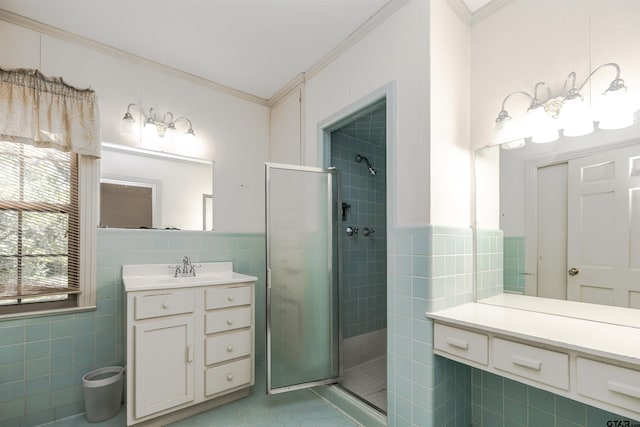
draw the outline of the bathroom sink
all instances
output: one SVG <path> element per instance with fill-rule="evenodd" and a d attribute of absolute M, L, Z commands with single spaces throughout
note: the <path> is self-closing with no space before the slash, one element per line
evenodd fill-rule
<path fill-rule="evenodd" d="M 233 262 L 213 262 L 211 263 L 203 263 L 193 264 L 197 275 L 181 275 L 175 278 L 175 264 L 151 264 L 123 265 L 122 270 L 122 276 L 125 292 L 142 290 L 165 289 L 180 287 L 189 287 L 233 283 L 238 283 L 250 281 L 256 281 L 257 277 L 241 274 L 233 271 Z"/>

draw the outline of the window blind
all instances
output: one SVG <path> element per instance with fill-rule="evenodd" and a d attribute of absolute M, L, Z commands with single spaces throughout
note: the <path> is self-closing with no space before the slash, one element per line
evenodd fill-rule
<path fill-rule="evenodd" d="M 74 300 L 73 295 L 80 292 L 79 275 L 79 265 L 80 241 L 77 154 L 19 143 L 0 141 L 0 307 L 34 303 Z"/>

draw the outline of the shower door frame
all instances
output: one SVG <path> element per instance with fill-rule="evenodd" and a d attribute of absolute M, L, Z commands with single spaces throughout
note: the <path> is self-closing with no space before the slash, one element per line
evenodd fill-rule
<path fill-rule="evenodd" d="M 272 324 L 271 320 L 271 289 L 272 285 L 271 268 L 271 252 L 270 211 L 269 207 L 270 199 L 270 169 L 281 169 L 294 171 L 326 174 L 329 178 L 328 186 L 328 205 L 331 209 L 333 196 L 331 178 L 332 176 L 336 181 L 336 210 L 341 205 L 341 195 L 340 172 L 334 168 L 322 168 L 265 162 L 265 226 L 266 236 L 265 240 L 266 248 L 266 388 L 267 394 L 276 394 L 323 385 L 339 383 L 343 376 L 343 346 L 341 298 L 342 284 L 341 234 L 335 231 L 336 243 L 330 247 L 331 253 L 330 259 L 336 258 L 337 283 L 332 283 L 331 289 L 337 291 L 337 319 L 336 317 L 338 335 L 337 344 L 337 375 L 312 381 L 272 388 L 271 351 Z M 336 215 L 333 227 L 339 227 L 339 219 Z"/>

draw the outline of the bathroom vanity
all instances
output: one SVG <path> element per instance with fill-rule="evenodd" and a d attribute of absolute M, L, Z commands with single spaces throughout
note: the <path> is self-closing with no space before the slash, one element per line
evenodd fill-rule
<path fill-rule="evenodd" d="M 635 310 L 617 307 L 598 306 L 598 318 L 594 319 L 593 305 L 581 303 L 505 294 L 483 300 L 425 314 L 434 321 L 434 353 L 473 367 L 634 419 L 640 419 L 640 321 Z"/>
<path fill-rule="evenodd" d="M 122 273 L 126 300 L 126 333 L 127 425 L 163 425 L 249 395 L 249 386 L 254 385 L 255 282 L 258 278 L 233 272 L 232 262 L 193 264 L 189 273 L 180 271 L 180 267 L 163 264 L 124 265 Z"/>

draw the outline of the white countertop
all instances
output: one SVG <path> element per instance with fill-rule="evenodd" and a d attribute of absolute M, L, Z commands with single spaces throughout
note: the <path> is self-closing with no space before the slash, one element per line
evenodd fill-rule
<path fill-rule="evenodd" d="M 596 321 L 540 312 L 505 306 L 480 303 L 468 303 L 459 306 L 435 312 L 427 312 L 426 316 L 435 320 L 452 325 L 520 339 L 606 358 L 640 366 L 640 328 L 608 322 Z M 555 308 L 560 308 L 562 301 L 558 301 Z M 522 306 L 526 306 L 526 301 L 520 301 Z M 593 310 L 599 306 L 590 305 Z"/>
<path fill-rule="evenodd" d="M 193 262 L 197 276 L 179 277 L 174 277 L 175 268 L 177 264 L 150 264 L 122 265 L 122 275 L 125 292 L 148 290 L 156 290 L 195 287 L 214 285 L 253 282 L 257 281 L 257 277 L 242 274 L 233 271 L 233 262 L 221 262 L 203 263 Z"/>

